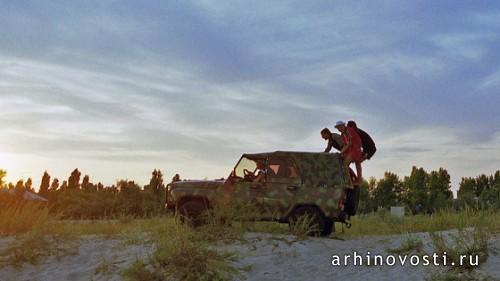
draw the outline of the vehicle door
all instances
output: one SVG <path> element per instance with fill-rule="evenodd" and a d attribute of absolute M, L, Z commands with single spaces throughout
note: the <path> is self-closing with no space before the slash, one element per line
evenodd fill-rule
<path fill-rule="evenodd" d="M 260 198 L 260 203 L 264 212 L 263 216 L 267 218 L 276 219 L 283 218 L 295 204 L 297 192 L 300 190 L 302 183 L 301 179 L 298 174 L 296 166 L 294 162 L 291 158 L 283 157 L 276 157 L 270 156 L 268 162 L 266 177 L 266 181 L 262 188 L 264 189 Z"/>
<path fill-rule="evenodd" d="M 243 156 L 236 165 L 232 173 L 229 178 L 224 191 L 225 195 L 231 203 L 236 205 L 238 207 L 245 206 L 247 207 L 247 211 L 255 213 L 255 217 L 261 217 L 261 203 L 265 193 L 265 188 L 266 177 L 260 177 L 263 179 L 257 182 L 256 178 L 258 173 L 257 162 L 266 163 L 268 158 L 253 158 L 249 156 Z M 254 207 L 258 208 L 255 210 L 249 210 Z"/>

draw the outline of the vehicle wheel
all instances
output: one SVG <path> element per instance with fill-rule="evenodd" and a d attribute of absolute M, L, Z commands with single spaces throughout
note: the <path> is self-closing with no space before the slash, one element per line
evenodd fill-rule
<path fill-rule="evenodd" d="M 184 202 L 179 206 L 177 211 L 182 222 L 189 224 L 190 226 L 197 227 L 203 225 L 206 221 L 206 211 L 209 209 L 206 203 L 200 200 L 190 200 L 185 202 Z"/>
<path fill-rule="evenodd" d="M 290 229 L 295 229 L 300 228 L 300 231 L 304 231 L 306 235 L 311 236 L 325 236 L 330 234 L 332 230 L 333 226 L 333 222 L 324 218 L 323 214 L 316 208 L 308 206 L 304 206 L 296 209 L 289 219 Z"/>

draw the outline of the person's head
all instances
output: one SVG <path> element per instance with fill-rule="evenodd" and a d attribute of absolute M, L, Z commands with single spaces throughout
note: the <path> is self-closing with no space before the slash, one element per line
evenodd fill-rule
<path fill-rule="evenodd" d="M 347 122 L 347 126 L 350 127 L 357 129 L 357 124 L 355 123 L 356 122 L 351 120 Z"/>
<path fill-rule="evenodd" d="M 331 132 L 328 128 L 323 128 L 325 129 L 322 129 L 320 133 L 322 138 L 326 140 L 330 138 L 332 133 Z"/>
<path fill-rule="evenodd" d="M 265 165 L 263 161 L 256 161 L 257 170 L 258 169 L 264 169 L 265 167 Z"/>
<path fill-rule="evenodd" d="M 346 130 L 346 126 L 344 121 L 337 121 L 335 127 L 335 128 L 341 132 L 344 132 Z"/>

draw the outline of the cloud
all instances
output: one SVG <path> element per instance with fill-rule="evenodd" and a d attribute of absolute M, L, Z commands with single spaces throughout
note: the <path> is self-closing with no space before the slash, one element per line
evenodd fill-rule
<path fill-rule="evenodd" d="M 483 79 L 479 85 L 478 90 L 486 90 L 490 89 L 495 90 L 500 86 L 500 69 L 495 72 L 489 75 Z"/>
<path fill-rule="evenodd" d="M 90 1 L 68 5 L 62 2 L 6 3 L 0 13 L 0 117 L 3 123 L 0 133 L 1 153 L 20 156 L 27 153 L 38 159 L 24 168 L 20 164 L 15 167 L 27 172 L 43 170 L 45 166 L 63 172 L 58 166 L 80 165 L 110 182 L 120 176 L 118 172 L 129 173 L 146 181 L 150 170 L 159 166 L 179 171 L 190 177 L 222 177 L 241 153 L 289 149 L 321 151 L 324 144 L 319 137 L 319 129 L 331 126 L 337 119 L 353 119 L 375 136 L 380 148 L 377 160 L 368 162 L 375 174 L 387 169 L 409 169 L 412 162 L 453 167 L 456 176 L 479 170 L 466 167 L 467 159 L 473 158 L 477 167 L 488 170 L 499 157 L 494 150 L 498 148 L 499 98 L 496 92 L 498 69 L 498 26 L 493 8 L 485 9 L 465 4 L 379 3 L 366 2 L 346 3 L 293 1 L 286 5 L 277 5 L 267 1 L 256 1 L 250 9 L 247 2 L 235 1 L 230 4 L 211 1 L 162 3 L 110 2 Z M 465 147 L 477 148 L 463 152 L 466 157 L 458 154 Z"/>
<path fill-rule="evenodd" d="M 463 59 L 474 60 L 476 61 L 481 59 L 488 49 L 487 42 L 497 37 L 495 33 L 481 32 L 483 33 L 475 32 L 468 33 L 456 33 L 436 34 L 431 40 L 441 51 L 444 56 L 457 57 Z"/>
<path fill-rule="evenodd" d="M 377 142 L 377 152 L 372 160 L 364 163 L 369 174 L 376 174 L 379 178 L 383 176 L 384 171 L 393 171 L 401 175 L 409 175 L 412 166 L 423 167 L 427 170 L 436 170 L 442 167 L 446 168 L 451 176 L 453 188 L 456 192 L 461 177 L 474 176 L 481 174 L 491 174 L 498 170 L 498 161 L 500 157 L 500 132 L 497 132 L 493 138 L 485 142 L 479 141 L 470 142 L 465 140 L 463 131 L 446 127 L 422 127 L 403 131 L 395 135 L 382 138 L 378 135 L 373 136 Z"/>

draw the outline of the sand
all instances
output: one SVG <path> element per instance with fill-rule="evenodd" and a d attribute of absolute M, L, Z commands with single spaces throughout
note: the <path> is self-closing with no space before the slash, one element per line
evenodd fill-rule
<path fill-rule="evenodd" d="M 412 266 L 407 259 L 406 265 L 384 266 L 353 266 L 351 261 L 349 266 L 332 266 L 333 254 L 344 258 L 346 254 L 352 256 L 354 251 L 361 255 L 366 255 L 368 250 L 372 256 L 376 254 L 388 255 L 387 250 L 399 247 L 402 240 L 408 238 L 403 235 L 385 236 L 339 240 L 328 238 L 309 238 L 303 241 L 299 241 L 293 236 L 274 236 L 267 234 L 248 233 L 246 237 L 248 242 L 229 246 L 228 249 L 238 252 L 240 258 L 237 264 L 242 267 L 251 265 L 251 269 L 246 275 L 244 280 L 254 281 L 281 280 L 404 280 L 424 280 L 432 273 L 442 272 L 447 269 L 442 266 L 436 267 Z M 490 242 L 490 254 L 486 263 L 481 265 L 475 272 L 476 276 L 487 276 L 494 280 L 500 280 L 500 237 L 494 237 Z M 428 253 L 432 252 L 429 233 L 418 233 L 411 235 L 418 236 L 424 243 L 423 252 Z"/>
<path fill-rule="evenodd" d="M 141 245 L 127 245 L 124 240 L 112 239 L 95 236 L 87 236 L 75 241 L 69 241 L 62 247 L 68 250 L 65 254 L 58 256 L 41 257 L 39 262 L 35 265 L 27 263 L 23 264 L 21 268 L 16 268 L 12 266 L 4 266 L 0 267 L 0 281 L 57 281 L 61 280 L 76 281 L 103 280 L 122 280 L 120 272 L 137 259 L 147 259 L 147 257 L 153 250 L 152 246 L 147 244 Z M 12 237 L 5 239 L 0 239 L 0 249 L 12 241 Z"/>
<path fill-rule="evenodd" d="M 247 233 L 245 237 L 246 241 L 227 245 L 219 245 L 220 249 L 236 252 L 239 258 L 235 265 L 249 269 L 239 280 L 259 281 L 276 280 L 394 280 L 402 281 L 423 280 L 433 272 L 442 271 L 445 267 L 429 267 L 405 265 L 387 266 L 332 266 L 332 255 L 343 256 L 347 254 L 352 255 L 355 250 L 360 254 L 388 254 L 387 249 L 398 248 L 405 235 L 384 236 L 361 238 L 351 238 L 343 240 L 328 238 L 311 238 L 300 240 L 293 236 L 267 234 L 263 233 Z M 37 265 L 23 264 L 19 269 L 8 265 L 0 266 L 0 281 L 27 280 L 53 281 L 64 280 L 121 280 L 120 272 L 138 258 L 145 260 L 153 250 L 153 245 L 130 245 L 121 240 L 95 236 L 87 236 L 67 246 L 75 250 L 70 254 L 42 258 Z M 500 280 L 500 236 L 490 239 L 490 254 L 486 263 L 475 270 L 477 275 L 488 276 L 495 280 Z M 429 233 L 424 233 L 414 234 L 424 241 L 424 252 L 431 252 Z M 0 238 L 0 251 L 13 242 L 13 238 Z"/>

